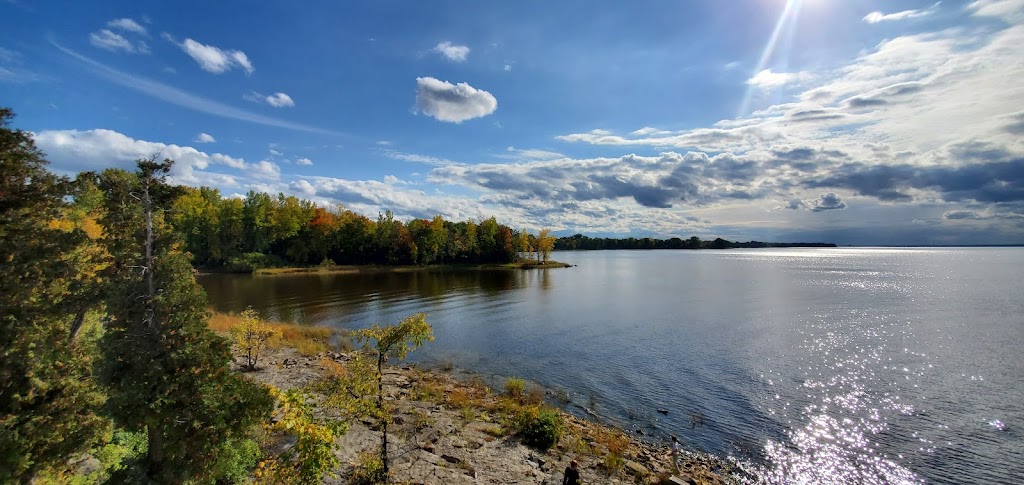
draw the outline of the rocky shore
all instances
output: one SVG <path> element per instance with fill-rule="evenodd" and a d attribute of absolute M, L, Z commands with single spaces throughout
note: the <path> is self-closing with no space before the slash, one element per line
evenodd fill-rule
<path fill-rule="evenodd" d="M 408 365 L 387 367 L 384 373 L 385 395 L 396 407 L 389 431 L 393 482 L 414 484 L 560 484 L 563 472 L 573 458 L 579 462 L 584 483 L 671 483 L 720 484 L 738 483 L 741 474 L 730 462 L 694 453 L 684 453 L 678 474 L 673 471 L 668 449 L 643 442 L 620 431 L 587 421 L 563 412 L 565 429 L 559 442 L 545 452 L 530 448 L 504 429 L 500 422 L 501 393 L 488 389 L 479 379 L 461 380 L 441 371 L 426 371 Z M 328 359 L 344 364 L 350 354 L 333 352 L 307 357 L 288 347 L 266 350 L 260 370 L 245 373 L 252 378 L 281 389 L 302 387 L 321 379 Z M 377 451 L 381 435 L 367 422 L 351 422 L 348 431 L 340 437 L 336 449 L 341 465 L 325 483 L 348 483 L 348 477 L 355 471 L 361 454 Z M 245 357 L 238 356 L 236 362 L 241 363 Z M 241 365 L 234 366 L 241 373 Z"/>

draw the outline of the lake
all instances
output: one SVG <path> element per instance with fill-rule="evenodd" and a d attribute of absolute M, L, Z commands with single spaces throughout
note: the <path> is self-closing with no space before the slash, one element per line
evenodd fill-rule
<path fill-rule="evenodd" d="M 674 433 L 689 447 L 739 458 L 769 482 L 850 483 L 1019 483 L 1024 473 L 1024 248 L 842 248 L 732 250 L 555 252 L 553 258 L 578 267 L 546 270 L 443 270 L 294 276 L 206 275 L 199 277 L 217 311 L 239 311 L 251 305 L 267 318 L 347 329 L 396 322 L 410 313 L 426 312 L 437 339 L 409 356 L 411 360 L 433 365 L 443 362 L 487 376 L 498 384 L 504 376 L 517 376 L 572 396 L 568 410 L 578 414 L 595 413 L 600 419 L 633 430 L 643 430 L 647 438 L 661 443 Z M 703 416 L 704 425 L 691 428 L 691 416 Z"/>

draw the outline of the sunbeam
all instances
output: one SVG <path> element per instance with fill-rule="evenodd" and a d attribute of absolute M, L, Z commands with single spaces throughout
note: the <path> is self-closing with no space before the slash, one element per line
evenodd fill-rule
<path fill-rule="evenodd" d="M 793 31 L 800 9 L 803 0 L 787 0 L 786 4 L 776 23 L 776 24 L 759 58 L 757 63 L 751 73 L 752 76 L 764 70 L 769 61 L 775 52 L 780 39 L 783 36 L 784 28 L 788 27 L 786 38 L 787 50 L 791 41 Z M 756 86 L 748 85 L 737 114 L 737 118 L 748 114 L 751 102 Z"/>

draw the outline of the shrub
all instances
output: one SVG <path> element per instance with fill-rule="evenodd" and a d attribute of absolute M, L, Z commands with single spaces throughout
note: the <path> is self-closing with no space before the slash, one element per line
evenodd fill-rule
<path fill-rule="evenodd" d="M 364 452 L 359 455 L 359 461 L 353 470 L 349 478 L 349 483 L 359 485 L 373 485 L 386 483 L 386 476 L 384 472 L 383 465 L 378 454 L 369 452 Z"/>
<path fill-rule="evenodd" d="M 225 266 L 227 270 L 235 272 L 252 272 L 259 269 L 285 266 L 286 262 L 278 256 L 253 252 L 254 253 L 246 253 L 230 259 Z"/>
<path fill-rule="evenodd" d="M 255 310 L 250 307 L 243 312 L 241 321 L 230 330 L 240 349 L 246 352 L 246 368 L 251 371 L 256 371 L 259 354 L 271 338 L 281 333 L 263 322 Z"/>
<path fill-rule="evenodd" d="M 524 444 L 535 447 L 541 450 L 546 450 L 558 443 L 561 436 L 563 427 L 561 415 L 556 410 L 545 410 L 540 412 L 531 420 L 529 420 L 521 431 L 522 439 Z"/>
<path fill-rule="evenodd" d="M 518 400 L 522 398 L 526 385 L 525 380 L 513 377 L 506 380 L 505 385 L 505 390 L 508 395 Z"/>
<path fill-rule="evenodd" d="M 219 483 L 226 483 L 237 484 L 244 483 L 248 477 L 250 470 L 255 467 L 262 454 L 258 444 L 252 439 L 243 438 L 227 441 L 221 450 L 211 476 Z"/>

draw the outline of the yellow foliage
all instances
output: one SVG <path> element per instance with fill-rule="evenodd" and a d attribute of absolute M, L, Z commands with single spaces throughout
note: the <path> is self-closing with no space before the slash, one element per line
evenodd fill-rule
<path fill-rule="evenodd" d="M 247 362 L 246 366 L 251 370 L 256 370 L 259 354 L 273 336 L 280 335 L 279 331 L 264 323 L 255 310 L 249 307 L 242 314 L 240 322 L 231 327 L 230 331 L 240 349 L 246 351 Z"/>
<path fill-rule="evenodd" d="M 278 332 L 267 341 L 267 348 L 280 348 L 285 346 L 294 348 L 302 355 L 311 356 L 330 350 L 330 340 L 335 331 L 330 328 L 264 321 L 264 324 Z M 218 332 L 228 332 L 242 320 L 242 316 L 238 315 L 221 313 L 214 313 L 209 322 L 210 328 Z"/>

